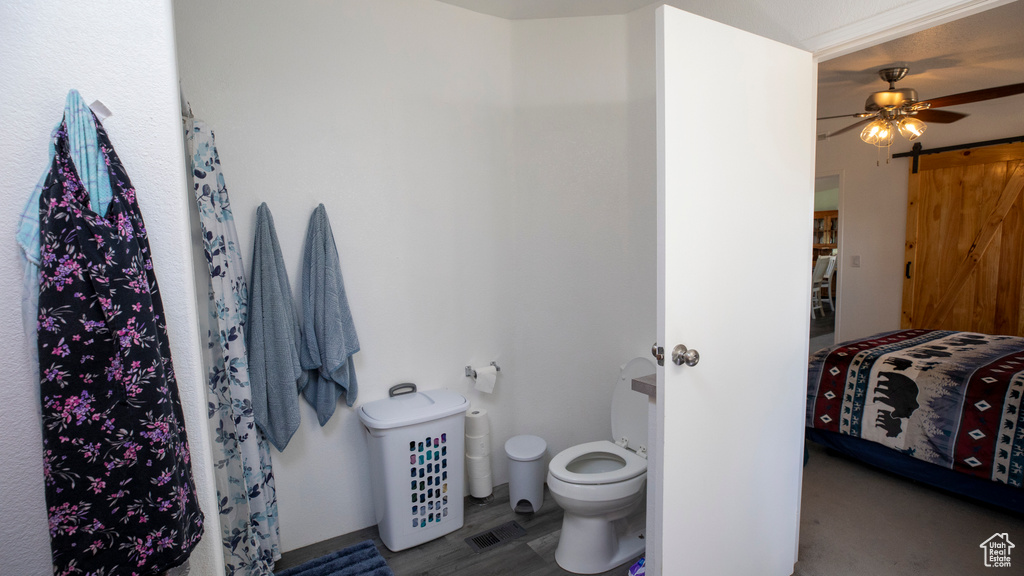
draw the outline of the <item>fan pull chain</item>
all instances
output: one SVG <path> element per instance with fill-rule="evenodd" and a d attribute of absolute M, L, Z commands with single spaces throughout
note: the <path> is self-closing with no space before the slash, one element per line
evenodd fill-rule
<path fill-rule="evenodd" d="M 886 156 L 886 160 L 887 166 L 890 162 L 891 158 L 891 143 L 886 145 L 887 154 Z M 876 166 L 880 166 L 880 152 L 881 148 L 880 146 L 876 146 Z"/>

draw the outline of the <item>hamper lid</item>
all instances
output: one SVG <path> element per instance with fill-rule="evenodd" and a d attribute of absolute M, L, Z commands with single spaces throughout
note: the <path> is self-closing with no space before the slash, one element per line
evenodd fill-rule
<path fill-rule="evenodd" d="M 431 390 L 427 391 L 401 394 L 363 404 L 358 411 L 359 416 L 364 425 L 372 429 L 390 429 L 435 420 L 466 411 L 469 405 L 468 401 L 461 394 L 448 390 Z"/>

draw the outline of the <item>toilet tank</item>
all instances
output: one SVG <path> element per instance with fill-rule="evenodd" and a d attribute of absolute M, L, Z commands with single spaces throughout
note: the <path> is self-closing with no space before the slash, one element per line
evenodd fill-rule
<path fill-rule="evenodd" d="M 611 425 L 614 442 L 619 443 L 624 437 L 629 443 L 625 446 L 636 453 L 640 447 L 646 448 L 648 444 L 648 410 L 649 396 L 632 389 L 632 380 L 655 373 L 657 368 L 648 358 L 638 357 L 620 366 L 620 374 L 613 393 L 611 408 Z"/>

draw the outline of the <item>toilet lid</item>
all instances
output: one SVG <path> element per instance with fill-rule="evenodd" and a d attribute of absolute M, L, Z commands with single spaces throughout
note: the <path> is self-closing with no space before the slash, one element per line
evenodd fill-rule
<path fill-rule="evenodd" d="M 611 407 L 611 424 L 613 436 L 612 441 L 617 442 L 624 437 L 628 439 L 628 447 L 635 452 L 640 446 L 647 446 L 648 440 L 648 409 L 649 397 L 642 393 L 632 390 L 631 380 L 656 373 L 656 368 L 653 362 L 645 358 L 638 357 L 631 360 L 622 366 L 619 378 L 614 390 Z"/>

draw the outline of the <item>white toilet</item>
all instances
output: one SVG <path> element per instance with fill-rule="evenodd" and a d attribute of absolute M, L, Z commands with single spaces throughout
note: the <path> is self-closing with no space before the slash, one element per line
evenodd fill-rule
<path fill-rule="evenodd" d="M 613 395 L 611 411 L 613 441 L 601 440 L 573 446 L 562 451 L 552 458 L 548 467 L 547 484 L 554 499 L 564 510 L 563 523 L 556 554 L 556 561 L 563 569 L 580 574 L 594 574 L 607 571 L 640 555 L 645 549 L 644 531 L 647 466 L 646 451 L 648 423 L 648 396 L 632 390 L 630 380 L 655 373 L 654 363 L 644 358 L 636 358 L 623 365 Z"/>

